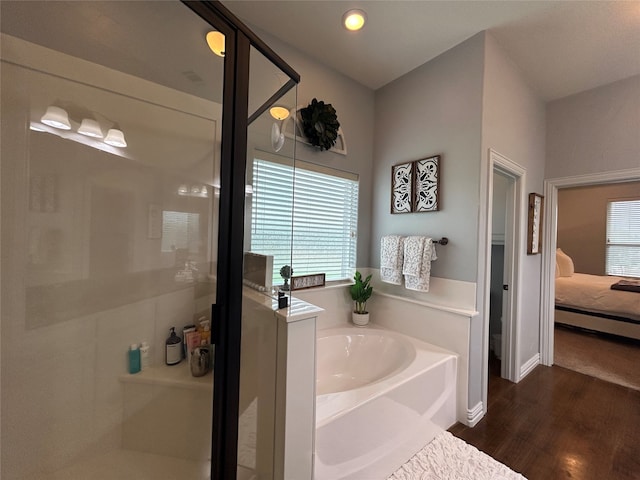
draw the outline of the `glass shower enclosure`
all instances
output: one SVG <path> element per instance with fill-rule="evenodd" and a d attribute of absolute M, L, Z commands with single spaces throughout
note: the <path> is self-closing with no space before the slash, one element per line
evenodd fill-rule
<path fill-rule="evenodd" d="M 8 480 L 65 479 L 187 479 L 272 477 L 273 450 L 269 408 L 269 363 L 276 353 L 266 333 L 241 316 L 245 196 L 251 195 L 245 180 L 248 116 L 260 110 L 260 116 L 296 84 L 270 61 L 258 39 L 225 16 L 217 2 L 89 1 L 2 1 L 1 8 L 1 287 L 1 477 Z M 227 43 L 216 55 L 205 39 L 210 31 Z M 262 69 L 278 80 L 264 91 Z M 182 343 L 169 339 L 173 329 Z M 259 375 L 263 386 L 253 388 Z M 259 345 L 260 357 L 251 357 Z"/>

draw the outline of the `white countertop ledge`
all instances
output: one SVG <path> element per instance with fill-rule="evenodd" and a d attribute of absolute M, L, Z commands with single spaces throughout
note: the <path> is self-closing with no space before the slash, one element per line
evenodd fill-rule
<path fill-rule="evenodd" d="M 294 297 L 289 297 L 290 305 L 286 308 L 277 310 L 278 303 L 277 298 L 273 300 L 273 305 L 276 310 L 276 316 L 280 319 L 284 320 L 288 323 L 304 320 L 309 318 L 316 317 L 325 310 L 324 309 Z"/>
<path fill-rule="evenodd" d="M 243 292 L 244 296 L 261 305 L 274 311 L 277 318 L 285 321 L 288 323 L 295 322 L 318 316 L 324 309 L 294 297 L 289 297 L 289 307 L 278 310 L 278 299 L 261 292 L 256 291 L 248 287 L 244 287 Z"/>
<path fill-rule="evenodd" d="M 416 304 L 430 308 L 448 312 L 465 317 L 472 318 L 478 315 L 480 313 L 475 310 L 460 308 L 437 304 L 407 297 L 404 297 L 383 292 L 376 292 L 377 295 L 394 299 L 400 301 Z"/>

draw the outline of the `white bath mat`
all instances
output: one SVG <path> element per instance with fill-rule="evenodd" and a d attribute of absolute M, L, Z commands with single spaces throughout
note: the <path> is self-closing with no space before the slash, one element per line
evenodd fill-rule
<path fill-rule="evenodd" d="M 526 480 L 525 477 L 460 439 L 445 431 L 440 434 L 394 473 L 388 480 Z"/>

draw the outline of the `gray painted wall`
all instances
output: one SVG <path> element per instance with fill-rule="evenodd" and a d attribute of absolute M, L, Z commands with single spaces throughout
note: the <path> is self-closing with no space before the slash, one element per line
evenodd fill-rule
<path fill-rule="evenodd" d="M 558 215 L 557 246 L 570 256 L 573 260 L 576 272 L 598 275 L 605 275 L 606 222 L 607 202 L 614 199 L 633 198 L 640 198 L 640 182 L 625 183 L 561 189 L 558 190 Z"/>
<path fill-rule="evenodd" d="M 547 106 L 546 118 L 547 124 L 547 145 L 545 178 L 550 179 L 571 176 L 622 170 L 640 167 L 640 74 L 614 83 L 551 102 Z"/>
<path fill-rule="evenodd" d="M 309 58 L 293 47 L 258 29 L 251 28 L 280 56 L 300 74 L 301 81 L 298 87 L 297 104 L 305 107 L 314 97 L 333 105 L 346 138 L 347 156 L 328 151 L 320 151 L 315 148 L 298 143 L 296 147 L 296 158 L 353 173 L 359 174 L 359 210 L 357 256 L 357 267 L 367 267 L 369 263 L 371 238 L 369 238 L 371 213 L 373 145 L 372 140 L 374 129 L 374 92 L 351 79 Z"/>
<path fill-rule="evenodd" d="M 497 42 L 491 35 L 487 33 L 483 122 L 483 161 L 488 161 L 488 148 L 493 149 L 519 165 L 526 170 L 526 177 L 523 187 L 526 193 L 533 192 L 542 193 L 545 162 L 545 104 L 530 87 L 520 71 L 503 52 Z M 540 352 L 539 336 L 540 328 L 540 291 L 541 255 L 527 255 L 523 240 L 520 260 L 521 274 L 521 304 L 519 324 L 517 335 L 520 355 L 518 359 L 518 365 L 522 366 Z M 527 208 L 524 204 L 521 211 L 524 221 L 524 232 L 526 232 Z"/>
<path fill-rule="evenodd" d="M 378 269 L 380 264 L 380 237 L 390 234 L 420 234 L 439 238 L 446 235 L 450 240 L 449 245 L 437 249 L 439 259 L 432 264 L 431 276 L 472 282 L 476 280 L 478 203 L 481 135 L 484 34 L 478 34 L 375 92 L 374 178 L 373 182 L 371 245 L 370 265 Z M 391 179 L 391 167 L 396 164 L 425 158 L 437 154 L 442 155 L 440 185 L 441 211 L 426 213 L 390 214 Z"/>
<path fill-rule="evenodd" d="M 529 87 L 519 71 L 489 34 L 480 33 L 376 92 L 376 116 L 374 156 L 374 185 L 371 258 L 372 267 L 379 266 L 379 240 L 382 235 L 393 233 L 418 233 L 449 236 L 451 244 L 439 249 L 439 259 L 433 264 L 432 275 L 457 280 L 478 282 L 477 311 L 484 312 L 484 302 L 481 279 L 485 272 L 478 272 L 478 265 L 485 265 L 485 252 L 478 249 L 479 211 L 481 172 L 487 175 L 488 149 L 493 148 L 527 170 L 524 187 L 526 191 L 542 192 L 545 146 L 545 105 Z M 397 163 L 414 160 L 438 153 L 443 155 L 441 186 L 442 211 L 436 213 L 391 215 L 389 211 L 391 166 Z M 530 257 L 521 259 L 523 290 L 519 336 L 520 366 L 539 353 L 539 303 L 540 255 Z M 470 328 L 469 374 L 470 378 L 468 406 L 472 407 L 482 400 L 483 328 L 485 320 L 482 313 L 471 320 Z"/>

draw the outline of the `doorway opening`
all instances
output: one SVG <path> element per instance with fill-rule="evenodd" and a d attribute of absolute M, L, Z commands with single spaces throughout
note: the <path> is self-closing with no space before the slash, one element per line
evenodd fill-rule
<path fill-rule="evenodd" d="M 519 347 L 518 336 L 520 269 L 522 210 L 524 203 L 524 190 L 525 170 L 513 161 L 490 149 L 489 155 L 488 182 L 488 212 L 486 238 L 486 266 L 484 289 L 484 325 L 483 402 L 487 406 L 488 382 L 491 358 L 494 366 L 499 358 L 499 376 L 516 383 L 520 378 L 520 372 L 517 365 Z"/>
<path fill-rule="evenodd" d="M 507 240 L 506 230 L 512 226 L 513 210 L 507 206 L 513 206 L 513 186 L 515 179 L 494 167 L 493 176 L 492 229 L 491 244 L 491 274 L 489 308 L 489 367 L 491 374 L 505 378 L 505 363 L 502 362 L 504 345 L 502 341 L 505 317 L 509 313 L 504 304 L 508 302 L 509 286 L 511 282 L 508 278 L 510 267 L 509 263 L 505 257 L 505 252 L 508 252 L 511 245 Z"/>
<path fill-rule="evenodd" d="M 555 272 L 558 224 L 558 190 L 563 188 L 596 185 L 631 182 L 640 180 L 640 169 L 624 170 L 545 180 L 545 227 L 543 243 L 544 243 L 542 264 L 541 309 L 540 341 L 541 363 L 550 366 L 554 364 L 554 355 L 555 299 Z"/>

